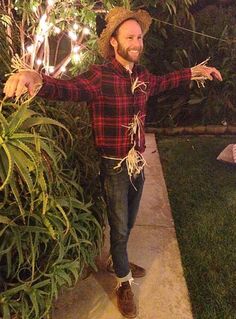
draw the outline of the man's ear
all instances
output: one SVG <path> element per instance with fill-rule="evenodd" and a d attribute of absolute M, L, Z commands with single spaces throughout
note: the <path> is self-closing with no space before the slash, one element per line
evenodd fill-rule
<path fill-rule="evenodd" d="M 115 49 L 117 46 L 117 40 L 113 37 L 110 38 L 110 43 L 113 48 Z"/>

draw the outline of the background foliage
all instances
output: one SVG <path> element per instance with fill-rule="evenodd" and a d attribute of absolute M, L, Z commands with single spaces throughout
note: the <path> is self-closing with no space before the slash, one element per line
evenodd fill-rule
<path fill-rule="evenodd" d="M 88 266 L 96 270 L 95 259 L 100 252 L 103 242 L 103 233 L 105 209 L 98 180 L 99 162 L 94 146 L 88 111 L 85 105 L 81 104 L 47 102 L 38 98 L 30 101 L 2 101 L 0 117 L 0 223 L 0 316 L 4 318 L 43 318 L 50 317 L 50 312 L 53 302 L 62 286 L 71 286 L 86 273 Z M 5 2 L 1 5 L 0 20 L 0 36 L 1 90 L 5 74 L 11 72 L 11 57 L 16 53 L 22 56 L 22 46 L 35 38 L 38 21 L 32 8 L 37 5 L 43 13 L 44 2 L 15 1 L 8 7 Z M 52 19 L 56 19 L 63 11 L 65 27 L 71 16 L 78 12 L 80 21 L 94 21 L 95 14 L 88 11 L 86 2 L 78 8 L 73 6 L 73 1 L 58 1 Z M 94 37 L 92 34 L 86 43 L 85 57 L 88 64 L 93 61 L 94 55 L 90 48 Z M 50 55 L 50 65 L 55 52 L 56 43 L 61 43 L 59 38 L 49 35 L 53 51 Z M 86 68 L 86 63 L 70 64 L 71 74 Z M 57 65 L 68 52 L 59 50 Z M 30 63 L 30 57 L 25 49 L 25 62 Z M 27 38 L 21 39 L 22 24 Z M 69 50 L 69 43 L 65 35 L 64 43 Z M 68 10 L 61 11 L 64 3 Z"/>
<path fill-rule="evenodd" d="M 147 60 L 151 61 L 148 65 L 156 74 L 161 74 L 184 67 L 190 67 L 205 60 L 208 56 L 211 58 L 208 64 L 217 67 L 221 72 L 224 80 L 220 83 L 215 81 L 207 84 L 205 88 L 198 89 L 195 84 L 190 88 L 183 88 L 151 99 L 149 103 L 149 113 L 148 122 L 155 126 L 163 127 L 202 124 L 234 124 L 236 120 L 235 113 L 235 76 L 234 72 L 236 60 L 235 59 L 235 48 L 236 43 L 235 38 L 235 2 L 231 1 L 228 5 L 222 5 L 223 1 L 211 1 L 212 5 L 200 6 L 201 1 L 195 1 L 195 6 L 189 6 L 189 13 L 184 18 L 182 13 L 177 12 L 174 18 L 163 16 L 160 11 L 156 11 L 155 15 L 159 20 L 178 23 L 183 27 L 215 37 L 216 39 L 206 37 L 160 23 L 165 31 L 161 32 L 162 28 L 159 29 L 154 27 L 146 39 L 147 48 L 146 53 Z M 192 10 L 198 6 L 199 10 Z"/>

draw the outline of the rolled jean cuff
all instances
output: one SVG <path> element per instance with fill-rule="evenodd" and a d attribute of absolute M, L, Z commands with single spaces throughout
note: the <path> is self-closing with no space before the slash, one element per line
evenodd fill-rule
<path fill-rule="evenodd" d="M 132 280 L 130 281 L 134 280 L 133 279 L 131 271 L 124 277 L 119 278 L 121 277 L 117 277 L 118 284 L 120 284 L 124 282 Z"/>

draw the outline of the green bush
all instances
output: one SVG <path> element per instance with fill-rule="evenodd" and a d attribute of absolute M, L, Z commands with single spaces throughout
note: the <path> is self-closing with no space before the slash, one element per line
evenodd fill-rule
<path fill-rule="evenodd" d="M 199 124 L 222 124 L 220 123 L 234 124 L 236 120 L 235 93 L 236 80 L 234 71 L 236 63 L 235 52 L 236 48 L 234 39 L 235 37 L 235 24 L 236 22 L 234 14 L 236 7 L 235 3 L 221 8 L 215 6 L 210 6 L 188 19 L 184 18 L 181 10 L 177 10 L 175 17 L 172 21 L 159 13 L 155 13 L 158 19 L 173 23 L 181 21 L 180 25 L 185 28 L 195 30 L 204 34 L 215 37 L 216 39 L 209 38 L 202 35 L 192 33 L 169 26 L 165 27 L 165 32 L 160 32 L 165 25 L 160 23 L 156 22 L 157 33 L 153 28 L 146 39 L 147 47 L 146 54 L 150 61 L 149 67 L 154 73 L 161 74 L 185 67 L 190 67 L 210 57 L 209 65 L 213 65 L 221 71 L 223 78 L 223 82 L 214 81 L 207 83 L 205 88 L 198 88 L 195 83 L 189 88 L 184 88 L 165 93 L 158 97 L 152 98 L 149 102 L 149 107 L 148 122 L 152 122 L 152 125 L 161 127 L 190 125 Z"/>
<path fill-rule="evenodd" d="M 96 269 L 95 260 L 102 248 L 105 207 L 101 194 L 98 174 L 99 170 L 99 161 L 94 147 L 91 127 L 89 123 L 89 114 L 85 106 L 65 103 L 49 103 L 38 98 L 33 100 L 1 101 L 0 124 L 0 259 L 0 317 L 7 318 L 37 319 L 49 317 L 53 302 L 62 286 L 70 287 L 83 276 L 84 271 L 89 267 Z M 21 45 L 32 39 L 35 30 L 34 25 L 38 22 L 32 10 L 32 5 L 41 5 L 37 2 L 17 1 L 7 10 L 7 4 L 0 11 L 0 74 L 3 84 L 5 73 L 11 73 L 11 59 L 15 53 L 21 54 Z M 66 1 L 64 13 L 71 17 L 78 9 Z M 58 6 L 52 14 L 60 14 L 63 1 L 57 1 Z M 80 8 L 80 20 L 87 21 L 84 11 Z M 87 61 L 93 60 L 93 53 Z M 88 46 L 92 44 L 93 36 Z M 19 9 L 14 12 L 15 6 Z M 9 14 L 12 10 L 13 16 Z M 2 85 L 0 89 L 2 96 Z"/>
<path fill-rule="evenodd" d="M 1 112 L 0 120 L 1 124 L 0 135 L 0 178 L 1 182 L 0 191 L 1 208 L 0 215 L 0 234 L 1 238 L 0 261 L 0 312 L 4 319 L 14 314 L 23 318 L 42 318 L 49 314 L 53 300 L 62 286 L 72 286 L 80 277 L 84 268 L 90 266 L 96 269 L 94 260 L 101 250 L 102 241 L 102 213 L 100 205 L 100 221 L 94 216 L 92 194 L 90 202 L 84 199 L 83 189 L 71 172 L 67 173 L 62 164 L 66 159 L 65 153 L 58 146 L 53 139 L 46 136 L 53 136 L 51 125 L 61 127 L 67 137 L 71 140 L 70 134 L 63 125 L 56 121 L 42 116 L 28 109 L 27 103 L 23 103 L 14 112 L 5 117 Z M 3 103 L 3 110 L 10 107 L 9 103 Z M 98 204 L 95 211 L 99 215 Z"/>

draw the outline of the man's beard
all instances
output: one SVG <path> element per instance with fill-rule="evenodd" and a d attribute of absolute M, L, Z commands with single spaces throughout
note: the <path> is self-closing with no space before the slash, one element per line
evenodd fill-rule
<path fill-rule="evenodd" d="M 124 59 L 129 62 L 134 62 L 132 63 L 138 62 L 141 56 L 142 50 L 142 48 L 134 48 L 130 49 L 132 48 L 125 49 L 118 41 L 117 53 Z M 137 57 L 133 57 L 129 54 L 129 50 L 135 50 L 139 51 L 139 55 L 138 53 Z"/>

